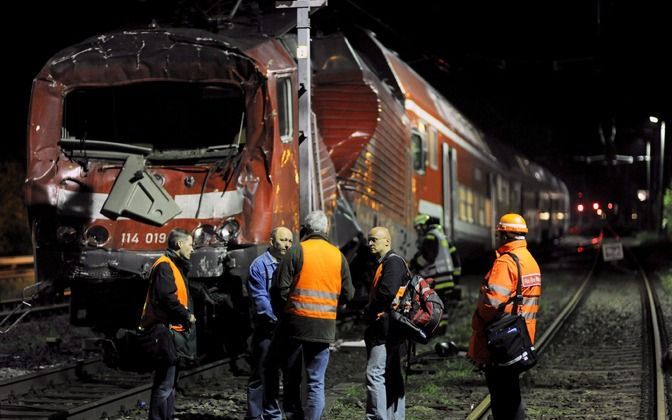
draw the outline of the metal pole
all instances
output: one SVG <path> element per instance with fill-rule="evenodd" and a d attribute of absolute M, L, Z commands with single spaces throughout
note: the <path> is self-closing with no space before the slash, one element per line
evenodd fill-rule
<path fill-rule="evenodd" d="M 647 140 L 646 147 L 646 189 L 647 193 L 646 214 L 646 223 L 645 227 L 648 229 L 653 228 L 654 222 L 653 224 L 654 215 L 652 202 L 651 185 L 651 142 Z"/>
<path fill-rule="evenodd" d="M 299 94 L 299 130 L 302 149 L 306 152 L 301 154 L 300 171 L 300 185 L 301 219 L 303 220 L 308 213 L 314 209 L 313 191 L 312 186 L 314 182 L 313 165 L 314 155 L 310 120 L 311 110 L 311 82 L 310 59 L 310 23 L 309 8 L 307 4 L 297 8 L 297 35 L 298 41 L 297 54 L 298 68 Z"/>
<path fill-rule="evenodd" d="M 659 174 L 659 178 L 658 182 L 659 190 L 658 192 L 659 196 L 659 203 L 660 217 L 658 221 L 657 229 L 662 231 L 663 227 L 664 203 L 664 192 L 665 188 L 664 183 L 664 169 L 665 147 L 665 131 L 666 129 L 665 122 L 661 120 L 660 135 L 660 153 Z"/>
<path fill-rule="evenodd" d="M 311 77 L 311 59 L 310 8 L 325 6 L 328 0 L 300 0 L 296 1 L 276 1 L 276 8 L 297 8 L 297 38 L 298 44 L 296 54 L 298 65 L 298 93 L 300 156 L 299 170 L 300 174 L 300 217 L 302 221 L 310 211 L 317 209 L 317 204 L 315 185 L 316 180 L 315 157 L 311 119 L 312 114 L 311 95 L 312 84 Z"/>

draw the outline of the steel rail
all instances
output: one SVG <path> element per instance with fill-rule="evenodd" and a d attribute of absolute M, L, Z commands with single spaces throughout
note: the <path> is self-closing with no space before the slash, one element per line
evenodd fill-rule
<path fill-rule="evenodd" d="M 663 351 L 661 337 L 661 330 L 666 327 L 659 322 L 658 310 L 654 296 L 655 294 L 645 271 L 634 254 L 628 248 L 624 248 L 635 262 L 642 276 L 644 285 L 646 292 L 646 304 L 648 309 L 649 331 L 653 339 L 654 374 L 655 378 L 653 383 L 655 395 L 654 403 L 655 419 L 662 420 L 668 419 L 666 414 L 667 409 L 665 387 L 665 379 L 662 366 L 662 357 Z"/>
<path fill-rule="evenodd" d="M 577 290 L 562 311 L 539 339 L 535 341 L 535 349 L 540 355 L 556 334 L 562 327 L 576 308 L 584 296 L 588 285 L 592 277 L 600 255 L 601 254 L 597 253 L 590 270 Z M 467 416 L 467 420 L 472 420 L 481 419 L 485 417 L 490 409 L 491 399 L 488 393 L 481 401 Z M 523 376 L 528 372 L 525 372 L 521 375 Z"/>

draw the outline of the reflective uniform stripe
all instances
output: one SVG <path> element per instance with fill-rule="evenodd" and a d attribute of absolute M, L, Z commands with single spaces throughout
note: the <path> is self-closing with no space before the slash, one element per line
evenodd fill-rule
<path fill-rule="evenodd" d="M 311 318 L 330 319 L 336 319 L 338 300 L 341 290 L 341 276 L 342 254 L 335 246 L 321 239 L 310 239 L 301 243 L 303 262 L 300 272 L 289 294 L 286 311 L 295 315 Z"/>

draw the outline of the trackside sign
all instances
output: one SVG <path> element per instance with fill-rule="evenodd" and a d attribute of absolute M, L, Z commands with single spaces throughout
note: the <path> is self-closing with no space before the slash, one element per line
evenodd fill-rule
<path fill-rule="evenodd" d="M 604 262 L 611 261 L 616 261 L 624 259 L 623 248 L 621 241 L 615 241 L 613 242 L 602 242 L 602 254 Z"/>

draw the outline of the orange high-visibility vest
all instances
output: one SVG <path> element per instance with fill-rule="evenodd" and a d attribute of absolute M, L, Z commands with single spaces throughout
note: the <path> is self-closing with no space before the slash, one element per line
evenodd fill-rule
<path fill-rule="evenodd" d="M 342 255 L 337 247 L 321 239 L 309 239 L 300 243 L 302 250 L 302 266 L 298 276 L 289 294 L 286 311 L 295 315 L 311 318 L 330 319 L 336 319 L 338 300 L 341 290 Z"/>
<path fill-rule="evenodd" d="M 186 283 L 179 269 L 171 259 L 164 255 L 156 260 L 152 267 L 152 272 L 160 263 L 168 263 L 171 269 L 177 290 L 176 291 L 177 298 L 179 303 L 188 309 L 188 296 Z M 150 284 L 150 288 L 148 291 L 143 309 L 143 313 L 142 318 L 145 318 L 147 308 L 151 298 L 152 289 Z M 180 325 L 172 325 L 171 323 L 170 328 L 176 331 L 184 331 L 184 327 Z"/>
<path fill-rule="evenodd" d="M 373 301 L 375 294 L 376 288 L 382 274 L 383 267 L 383 263 L 380 263 L 377 268 L 374 277 L 369 293 L 369 304 Z M 393 310 L 403 296 L 407 287 L 407 283 L 403 281 L 396 293 L 395 298 L 392 304 Z M 387 258 L 396 257 L 402 258 L 395 254 L 393 254 Z M 403 264 L 406 264 L 405 259 Z"/>
<path fill-rule="evenodd" d="M 523 300 L 517 311 L 524 317 L 532 343 L 534 343 L 536 330 L 536 322 L 541 292 L 541 275 L 539 266 L 527 249 L 525 240 L 517 240 L 505 244 L 497 250 L 497 258 L 481 286 L 476 312 L 472 319 L 472 335 L 468 355 L 471 359 L 481 363 L 487 363 L 489 359 L 489 353 L 487 349 L 487 340 L 485 336 L 485 327 L 501 313 L 508 313 L 512 311 L 518 281 L 521 281 Z M 516 263 L 510 255 L 506 255 L 507 252 L 513 253 L 519 258 L 521 270 L 521 279 L 519 279 Z"/>

